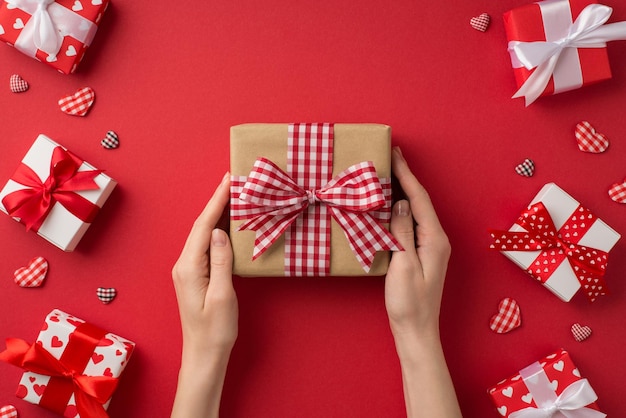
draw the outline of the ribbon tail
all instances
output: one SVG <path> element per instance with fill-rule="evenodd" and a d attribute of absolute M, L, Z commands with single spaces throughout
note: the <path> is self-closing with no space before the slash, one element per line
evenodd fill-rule
<path fill-rule="evenodd" d="M 527 107 L 540 97 L 550 80 L 560 56 L 560 52 L 559 52 L 550 57 L 550 59 L 536 67 L 534 72 L 529 77 L 520 88 L 512 97 L 513 98 L 525 97 L 525 106 Z"/>
<path fill-rule="evenodd" d="M 100 188 L 96 182 L 95 183 L 95 178 L 102 173 L 102 170 L 90 170 L 86 171 L 81 171 L 73 173 L 72 177 L 62 183 L 56 190 L 63 191 L 73 191 L 92 190 L 96 190 Z"/>
<path fill-rule="evenodd" d="M 80 417 L 97 418 L 108 418 L 109 416 L 104 408 L 103 404 L 93 397 L 87 394 L 81 390 L 75 390 L 74 393 L 76 404 L 77 411 Z"/>
<path fill-rule="evenodd" d="M 377 251 L 404 251 L 404 249 L 388 230 L 375 221 L 370 214 L 364 213 L 343 212 L 333 206 L 329 207 L 331 215 L 341 227 L 348 241 L 350 247 L 365 272 L 369 273 Z"/>
<path fill-rule="evenodd" d="M 603 25 L 591 32 L 580 37 L 576 42 L 574 46 L 583 48 L 600 47 L 605 47 L 607 41 L 626 40 L 626 21 L 622 21 Z"/>
<path fill-rule="evenodd" d="M 285 231 L 296 219 L 302 211 L 302 209 L 294 211 L 292 207 L 290 212 L 286 214 L 282 213 L 285 210 L 275 211 L 280 213 L 271 213 L 260 215 L 241 225 L 237 230 L 252 230 L 256 232 L 252 261 L 255 260 L 268 250 Z"/>

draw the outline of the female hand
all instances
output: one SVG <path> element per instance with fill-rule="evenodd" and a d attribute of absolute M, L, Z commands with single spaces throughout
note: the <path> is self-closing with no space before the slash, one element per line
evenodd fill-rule
<path fill-rule="evenodd" d="M 226 173 L 213 196 L 195 222 L 178 260 L 173 267 L 172 276 L 178 302 L 183 338 L 183 351 L 177 391 L 172 417 L 217 417 L 219 412 L 219 403 L 228 360 L 238 334 L 238 304 L 232 281 L 232 250 L 227 233 L 215 227 L 229 202 L 229 173 Z"/>

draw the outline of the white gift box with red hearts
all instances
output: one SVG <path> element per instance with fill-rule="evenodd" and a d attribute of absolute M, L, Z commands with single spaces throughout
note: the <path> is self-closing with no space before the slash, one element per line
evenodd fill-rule
<path fill-rule="evenodd" d="M 39 2 L 30 0 L 2 0 L 0 4 L 0 40 L 17 49 L 26 55 L 36 59 L 52 67 L 65 74 L 73 73 L 82 60 L 96 33 L 102 17 L 109 4 L 109 0 L 40 0 Z M 43 39 L 39 40 L 35 33 L 40 33 Z M 38 2 L 42 7 L 38 11 Z M 39 18 L 35 18 L 36 14 L 40 14 Z"/>
<path fill-rule="evenodd" d="M 60 203 L 56 202 L 45 220 L 36 233 L 64 251 L 73 251 L 91 224 L 83 221 L 71 213 Z M 65 148 L 46 136 L 39 135 L 21 162 L 30 167 L 40 178 L 44 183 L 50 174 L 50 167 L 52 155 L 56 147 Z M 76 191 L 76 193 L 101 208 L 117 184 L 115 180 L 101 172 L 94 180 L 100 189 L 90 190 Z M 0 210 L 8 214 L 8 212 L 1 200 L 7 195 L 15 191 L 27 188 L 27 187 L 10 179 L 0 193 Z M 83 161 L 78 171 L 96 170 L 91 164 Z"/>
<path fill-rule="evenodd" d="M 541 202 L 545 205 L 558 231 L 580 206 L 579 202 L 554 183 L 547 183 L 539 192 L 528 206 Z M 565 259 L 543 284 L 547 288 L 562 300 L 568 303 L 581 287 L 581 283 L 576 276 L 572 267 Z M 577 244 L 609 252 L 622 236 L 600 219 L 596 218 L 593 224 L 587 231 Z M 533 264 L 542 251 L 503 251 L 501 252 L 524 270 L 528 270 Z M 516 224 L 509 231 L 525 231 L 522 227 Z"/>
<path fill-rule="evenodd" d="M 82 374 L 87 376 L 107 376 L 115 378 L 119 378 L 124 370 L 135 347 L 135 343 L 112 333 L 106 333 L 102 339 L 98 342 Z M 60 359 L 69 344 L 70 337 L 85 321 L 55 308 L 46 318 L 44 325 L 37 338 L 36 342 L 57 359 Z M 29 372 L 25 372 L 20 380 L 16 396 L 34 404 L 39 404 L 51 380 L 50 376 Z M 73 394 L 68 401 L 64 416 L 70 418 L 81 418 L 76 411 L 76 402 Z M 110 399 L 103 405 L 106 409 L 110 403 Z"/>

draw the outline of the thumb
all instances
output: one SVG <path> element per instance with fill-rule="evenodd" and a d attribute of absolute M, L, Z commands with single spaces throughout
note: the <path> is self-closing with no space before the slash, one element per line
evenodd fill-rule
<path fill-rule="evenodd" d="M 405 250 L 404 253 L 413 254 L 415 253 L 415 240 L 414 223 L 409 202 L 406 200 L 399 200 L 393 207 L 390 226 L 390 230 L 392 234 L 399 242 Z M 398 252 L 393 255 L 400 255 L 404 252 Z"/>
<path fill-rule="evenodd" d="M 212 229 L 210 245 L 210 282 L 216 284 L 230 284 L 232 287 L 232 273 L 233 253 L 229 238 L 225 231 L 218 228 Z"/>

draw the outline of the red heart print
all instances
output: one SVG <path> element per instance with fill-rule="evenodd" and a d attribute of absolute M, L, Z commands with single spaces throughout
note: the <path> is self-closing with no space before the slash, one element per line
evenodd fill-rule
<path fill-rule="evenodd" d="M 60 99 L 58 102 L 59 107 L 66 114 L 77 116 L 85 116 L 91 107 L 95 99 L 95 91 L 88 87 L 84 87 L 73 94 Z"/>
<path fill-rule="evenodd" d="M 490 320 L 490 327 L 492 331 L 500 334 L 509 332 L 521 325 L 521 315 L 519 306 L 515 300 L 511 298 L 505 298 L 500 301 L 498 308 L 498 313 L 492 316 Z"/>
<path fill-rule="evenodd" d="M 592 331 L 590 327 L 586 326 L 582 326 L 578 323 L 575 323 L 571 328 L 572 335 L 573 335 L 576 341 L 581 342 L 585 340 L 591 335 Z"/>
<path fill-rule="evenodd" d="M 98 344 L 98 346 L 110 346 L 114 344 L 115 343 L 111 340 L 107 338 L 103 338 Z"/>
<path fill-rule="evenodd" d="M 39 256 L 32 259 L 26 267 L 21 267 L 14 272 L 14 279 L 15 283 L 22 287 L 32 288 L 41 286 L 45 279 L 48 271 L 48 262 L 42 257 Z"/>
<path fill-rule="evenodd" d="M 112 369 L 108 367 L 103 371 L 103 375 L 109 377 L 113 377 L 113 375 L 111 370 Z"/>
<path fill-rule="evenodd" d="M 104 355 L 99 354 L 95 353 L 93 353 L 92 356 L 92 360 L 94 364 L 97 364 L 104 360 Z"/>
<path fill-rule="evenodd" d="M 516 173 L 522 176 L 529 177 L 533 176 L 535 170 L 535 166 L 533 161 L 531 159 L 527 158 L 523 161 L 523 162 L 515 167 L 515 169 Z"/>
<path fill-rule="evenodd" d="M 13 74 L 10 78 L 10 90 L 14 93 L 21 93 L 27 91 L 29 87 L 28 83 L 17 74 Z"/>
<path fill-rule="evenodd" d="M 18 416 L 17 409 L 12 405 L 5 405 L 0 408 L 0 418 L 17 418 Z"/>
<path fill-rule="evenodd" d="M 475 29 L 479 31 L 484 32 L 486 31 L 490 23 L 490 17 L 487 13 L 483 13 L 476 17 L 472 17 L 470 20 L 470 25 Z"/>
<path fill-rule="evenodd" d="M 51 347 L 55 348 L 59 348 L 63 346 L 64 344 L 57 336 L 53 336 L 51 342 Z"/>
<path fill-rule="evenodd" d="M 609 195 L 612 200 L 619 203 L 626 203 L 626 178 L 622 183 L 614 183 L 610 188 L 608 192 Z"/>
<path fill-rule="evenodd" d="M 77 327 L 83 324 L 84 322 L 80 320 L 71 318 L 67 318 L 67 322 L 76 327 Z"/>
<path fill-rule="evenodd" d="M 36 392 L 38 396 L 42 396 L 46 388 L 46 385 L 42 385 L 36 384 L 33 387 L 34 391 Z"/>
<path fill-rule="evenodd" d="M 575 136 L 577 140 L 579 149 L 584 152 L 595 153 L 600 153 L 605 152 L 609 145 L 609 141 L 603 134 L 597 133 L 594 127 L 588 121 L 582 121 L 576 125 L 575 132 Z"/>
<path fill-rule="evenodd" d="M 34 383 L 36 379 L 34 378 L 36 377 L 30 376 L 29 379 L 30 382 L 33 383 Z"/>

